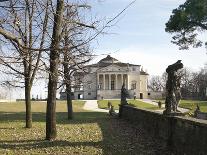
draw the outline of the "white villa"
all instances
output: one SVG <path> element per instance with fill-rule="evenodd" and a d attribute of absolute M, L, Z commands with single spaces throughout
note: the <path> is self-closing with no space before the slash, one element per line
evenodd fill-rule
<path fill-rule="evenodd" d="M 99 61 L 97 64 L 94 64 L 86 66 L 86 73 L 81 73 L 79 72 L 74 75 L 77 80 L 77 78 L 81 79 L 81 84 L 80 86 L 75 88 L 74 91 L 74 99 L 116 99 L 120 98 L 121 94 L 121 88 L 124 82 L 125 86 L 125 87 L 128 91 L 130 98 L 132 98 L 136 95 L 136 98 L 147 98 L 148 96 L 147 83 L 148 74 L 141 69 L 141 66 L 127 63 L 123 63 L 114 58 L 109 55 L 108 56 Z M 64 93 L 62 93 L 60 98 L 65 98 L 65 97 Z"/>

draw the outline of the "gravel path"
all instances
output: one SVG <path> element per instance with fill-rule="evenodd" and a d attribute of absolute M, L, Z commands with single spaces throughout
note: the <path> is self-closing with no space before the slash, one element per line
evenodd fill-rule
<path fill-rule="evenodd" d="M 102 109 L 98 108 L 98 105 L 97 100 L 84 100 L 86 101 L 83 108 L 85 110 L 87 110 L 99 112 L 104 112 L 108 113 L 110 111 L 106 109 Z M 116 110 L 114 111 L 117 113 L 120 111 Z"/>
<path fill-rule="evenodd" d="M 109 110 L 103 109 L 99 109 L 98 107 L 97 100 L 84 100 L 86 101 L 83 108 L 85 110 L 95 111 L 100 112 L 109 112 Z"/>

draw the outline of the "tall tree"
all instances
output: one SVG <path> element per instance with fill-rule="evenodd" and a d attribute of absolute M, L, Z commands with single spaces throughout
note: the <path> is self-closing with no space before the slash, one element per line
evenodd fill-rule
<path fill-rule="evenodd" d="M 17 0 L 10 0 L 9 2 L 5 2 L 1 7 L 0 14 L 1 21 L 0 19 L 0 39 L 5 43 L 3 49 L 0 54 L 0 59 L 3 65 L 9 68 L 8 74 L 13 75 L 22 83 L 25 90 L 26 117 L 26 128 L 31 128 L 32 126 L 31 100 L 31 96 L 30 92 L 37 72 L 40 65 L 40 61 L 42 53 L 42 51 L 35 51 L 31 49 L 34 48 L 42 49 L 45 43 L 45 40 L 48 27 L 47 25 L 48 19 L 48 1 L 42 2 L 35 0 L 30 1 L 28 0 L 23 1 Z M 8 82 L 8 84 L 12 84 Z"/>
<path fill-rule="evenodd" d="M 152 91 L 163 91 L 165 86 L 166 81 L 164 81 L 163 77 L 159 76 L 152 76 L 149 81 L 148 85 L 148 89 Z"/>
<path fill-rule="evenodd" d="M 50 67 L 49 71 L 50 71 L 48 87 L 48 97 L 47 102 L 46 121 L 46 139 L 49 140 L 55 139 L 57 135 L 56 126 L 56 97 L 57 87 L 58 75 L 58 71 L 60 52 L 58 49 L 60 48 L 60 44 L 62 27 L 63 20 L 64 4 L 64 0 L 57 0 L 56 12 L 54 14 L 54 19 L 53 32 L 51 45 L 50 56 Z"/>
<path fill-rule="evenodd" d="M 172 33 L 176 33 L 176 34 L 173 38 L 172 42 L 180 47 L 180 49 L 187 49 L 192 45 L 193 47 L 197 47 L 202 46 L 202 41 L 197 39 L 198 33 L 202 33 L 206 31 L 207 29 L 207 1 L 205 0 L 186 0 L 186 2 L 177 8 L 173 10 L 169 20 L 166 24 L 166 32 Z M 205 45 L 207 45 L 207 42 L 205 42 Z"/>
<path fill-rule="evenodd" d="M 71 4 L 66 10 L 64 14 L 65 16 L 66 22 L 64 22 L 64 27 L 63 31 L 64 33 L 63 42 L 63 46 L 66 47 L 71 47 L 68 49 L 63 51 L 63 74 L 64 72 L 63 86 L 65 86 L 65 90 L 67 98 L 68 119 L 72 119 L 73 118 L 72 99 L 72 89 L 75 81 L 74 77 L 74 73 L 80 72 L 84 72 L 84 64 L 88 63 L 91 59 L 91 54 L 89 51 L 89 46 L 85 39 L 86 38 L 88 37 L 85 36 L 88 31 L 88 29 L 92 29 L 96 28 L 92 25 L 94 24 L 88 25 L 83 22 L 81 15 L 79 15 L 79 10 L 82 8 L 86 9 L 90 7 L 87 5 L 75 5 Z M 68 25 L 68 21 L 73 21 L 69 24 Z"/>

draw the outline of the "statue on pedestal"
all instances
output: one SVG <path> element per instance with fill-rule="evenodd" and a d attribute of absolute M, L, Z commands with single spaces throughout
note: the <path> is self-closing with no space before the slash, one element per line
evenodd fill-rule
<path fill-rule="evenodd" d="M 166 70 L 166 71 L 168 74 L 168 76 L 166 86 L 166 93 L 165 108 L 166 108 L 163 113 L 164 114 L 169 115 L 173 115 L 177 113 L 179 113 L 178 112 L 177 108 L 179 103 L 181 99 L 180 85 L 181 81 L 181 77 L 179 77 L 177 72 L 178 70 L 183 68 L 183 63 L 182 65 L 181 60 L 178 60 L 177 62 L 171 65 L 170 64 Z"/>
<path fill-rule="evenodd" d="M 122 117 L 122 113 L 123 105 L 127 105 L 128 104 L 126 99 L 129 95 L 127 89 L 125 88 L 125 84 L 123 83 L 121 90 L 121 104 L 119 106 L 119 117 L 121 118 Z"/>
<path fill-rule="evenodd" d="M 128 97 L 128 93 L 125 87 L 125 86 L 124 82 L 121 89 L 121 105 L 125 105 L 128 104 L 126 98 Z"/>

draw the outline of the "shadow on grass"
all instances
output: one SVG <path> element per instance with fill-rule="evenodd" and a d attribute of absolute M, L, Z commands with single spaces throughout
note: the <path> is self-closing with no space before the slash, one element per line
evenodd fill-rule
<path fill-rule="evenodd" d="M 0 130 L 14 130 L 14 128 L 10 127 L 0 127 Z"/>
<path fill-rule="evenodd" d="M 67 112 L 56 112 L 56 118 L 57 124 L 71 124 L 76 123 L 74 124 L 89 123 L 93 123 L 98 119 L 102 119 L 106 118 L 106 113 L 94 112 L 75 112 L 74 115 L 74 119 L 72 120 L 68 120 L 67 117 Z M 13 122 L 20 121 L 25 121 L 25 114 L 24 112 L 20 112 L 14 113 L 16 112 L 12 112 L 6 113 L 8 112 L 1 112 L 0 110 L 0 122 L 10 122 L 15 121 Z M 43 112 L 33 112 L 32 117 L 33 122 L 45 122 L 46 120 L 46 114 Z"/>
<path fill-rule="evenodd" d="M 25 150 L 38 149 L 54 147 L 63 147 L 68 146 L 72 147 L 85 146 L 92 146 L 96 147 L 100 146 L 101 142 L 72 142 L 60 140 L 53 141 L 39 140 L 21 140 L 15 141 L 15 140 L 13 141 L 0 141 L 0 147 L 3 149 L 11 149 L 22 148 Z"/>
<path fill-rule="evenodd" d="M 97 123 L 101 130 L 102 136 L 102 141 L 91 141 L 91 140 L 76 142 L 73 141 L 59 140 L 52 141 L 50 142 L 43 139 L 32 140 L 0 140 L 0 149 L 21 150 L 21 149 L 25 150 L 38 149 L 45 149 L 53 147 L 74 147 L 76 150 L 76 147 L 93 147 L 98 148 L 102 150 L 102 154 L 108 155 L 115 154 L 167 154 L 165 148 L 163 149 L 157 145 L 163 143 L 158 142 L 148 135 L 142 132 L 142 129 L 136 128 L 129 124 L 125 121 L 112 117 L 105 113 L 95 112 L 74 112 L 74 120 L 67 120 L 67 112 L 57 112 L 57 124 L 76 124 L 93 123 Z M 0 122 L 11 122 L 24 121 L 25 115 L 26 114 L 22 112 L 18 113 L 11 113 L 0 112 Z M 45 122 L 45 113 L 42 113 L 33 113 L 33 122 Z M 161 150 L 156 150 L 157 146 Z M 6 128 L 5 128 L 5 130 L 11 130 Z"/>

